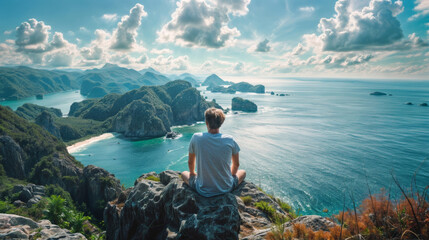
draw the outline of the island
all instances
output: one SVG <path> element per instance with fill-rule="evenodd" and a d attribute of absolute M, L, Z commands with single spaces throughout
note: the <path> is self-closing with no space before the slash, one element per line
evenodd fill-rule
<path fill-rule="evenodd" d="M 232 108 L 230 108 L 234 111 L 252 112 L 256 112 L 257 110 L 257 105 L 251 101 L 249 100 L 238 97 L 234 97 L 232 100 Z"/>
<path fill-rule="evenodd" d="M 234 83 L 232 82 L 225 81 L 215 74 L 211 74 L 213 75 L 208 76 L 202 84 L 202 86 L 207 86 L 216 85 L 214 86 L 223 85 L 230 85 Z"/>
<path fill-rule="evenodd" d="M 370 95 L 377 96 L 383 96 L 387 95 L 387 94 L 383 92 L 379 92 L 378 91 L 370 93 Z"/>

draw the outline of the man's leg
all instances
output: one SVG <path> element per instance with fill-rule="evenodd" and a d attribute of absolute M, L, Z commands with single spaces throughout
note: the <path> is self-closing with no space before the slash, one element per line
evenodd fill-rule
<path fill-rule="evenodd" d="M 246 171 L 244 170 L 238 170 L 236 175 L 238 179 L 238 185 L 242 183 L 246 176 Z"/>
<path fill-rule="evenodd" d="M 190 173 L 189 171 L 184 171 L 181 173 L 181 177 L 184 182 L 189 185 Z"/>

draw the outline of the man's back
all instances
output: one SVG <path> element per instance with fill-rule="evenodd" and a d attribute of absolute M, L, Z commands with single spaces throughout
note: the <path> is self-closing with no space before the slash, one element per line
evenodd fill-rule
<path fill-rule="evenodd" d="M 240 149 L 238 145 L 230 135 L 222 134 L 220 133 L 214 134 L 206 132 L 208 133 L 198 133 L 194 134 L 191 140 L 188 152 L 196 154 L 197 170 L 197 174 L 198 172 L 195 189 L 203 196 L 210 197 L 228 192 L 232 189 L 234 180 L 231 173 L 231 158 L 233 154 L 237 154 Z"/>

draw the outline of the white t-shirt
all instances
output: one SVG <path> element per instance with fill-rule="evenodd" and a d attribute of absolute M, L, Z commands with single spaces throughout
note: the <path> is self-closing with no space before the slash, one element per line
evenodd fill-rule
<path fill-rule="evenodd" d="M 222 194 L 231 191 L 233 184 L 233 178 L 231 172 L 231 156 L 236 154 L 241 150 L 231 135 L 224 134 L 219 133 L 217 134 L 212 134 L 207 132 L 205 133 L 195 133 L 191 139 L 189 147 L 189 153 L 193 153 L 196 154 L 196 160 L 197 176 L 195 188 L 199 194 L 206 197 L 210 197 Z"/>

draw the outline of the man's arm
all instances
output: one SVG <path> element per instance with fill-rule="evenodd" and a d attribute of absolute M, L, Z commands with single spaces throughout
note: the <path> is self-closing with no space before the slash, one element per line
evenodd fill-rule
<path fill-rule="evenodd" d="M 195 171 L 195 167 L 196 157 L 195 153 L 189 153 L 188 156 L 188 165 L 191 177 L 193 175 L 197 175 Z"/>
<path fill-rule="evenodd" d="M 239 167 L 239 153 L 235 154 L 233 154 L 232 157 L 231 174 L 234 175 L 232 176 L 236 175 Z"/>

